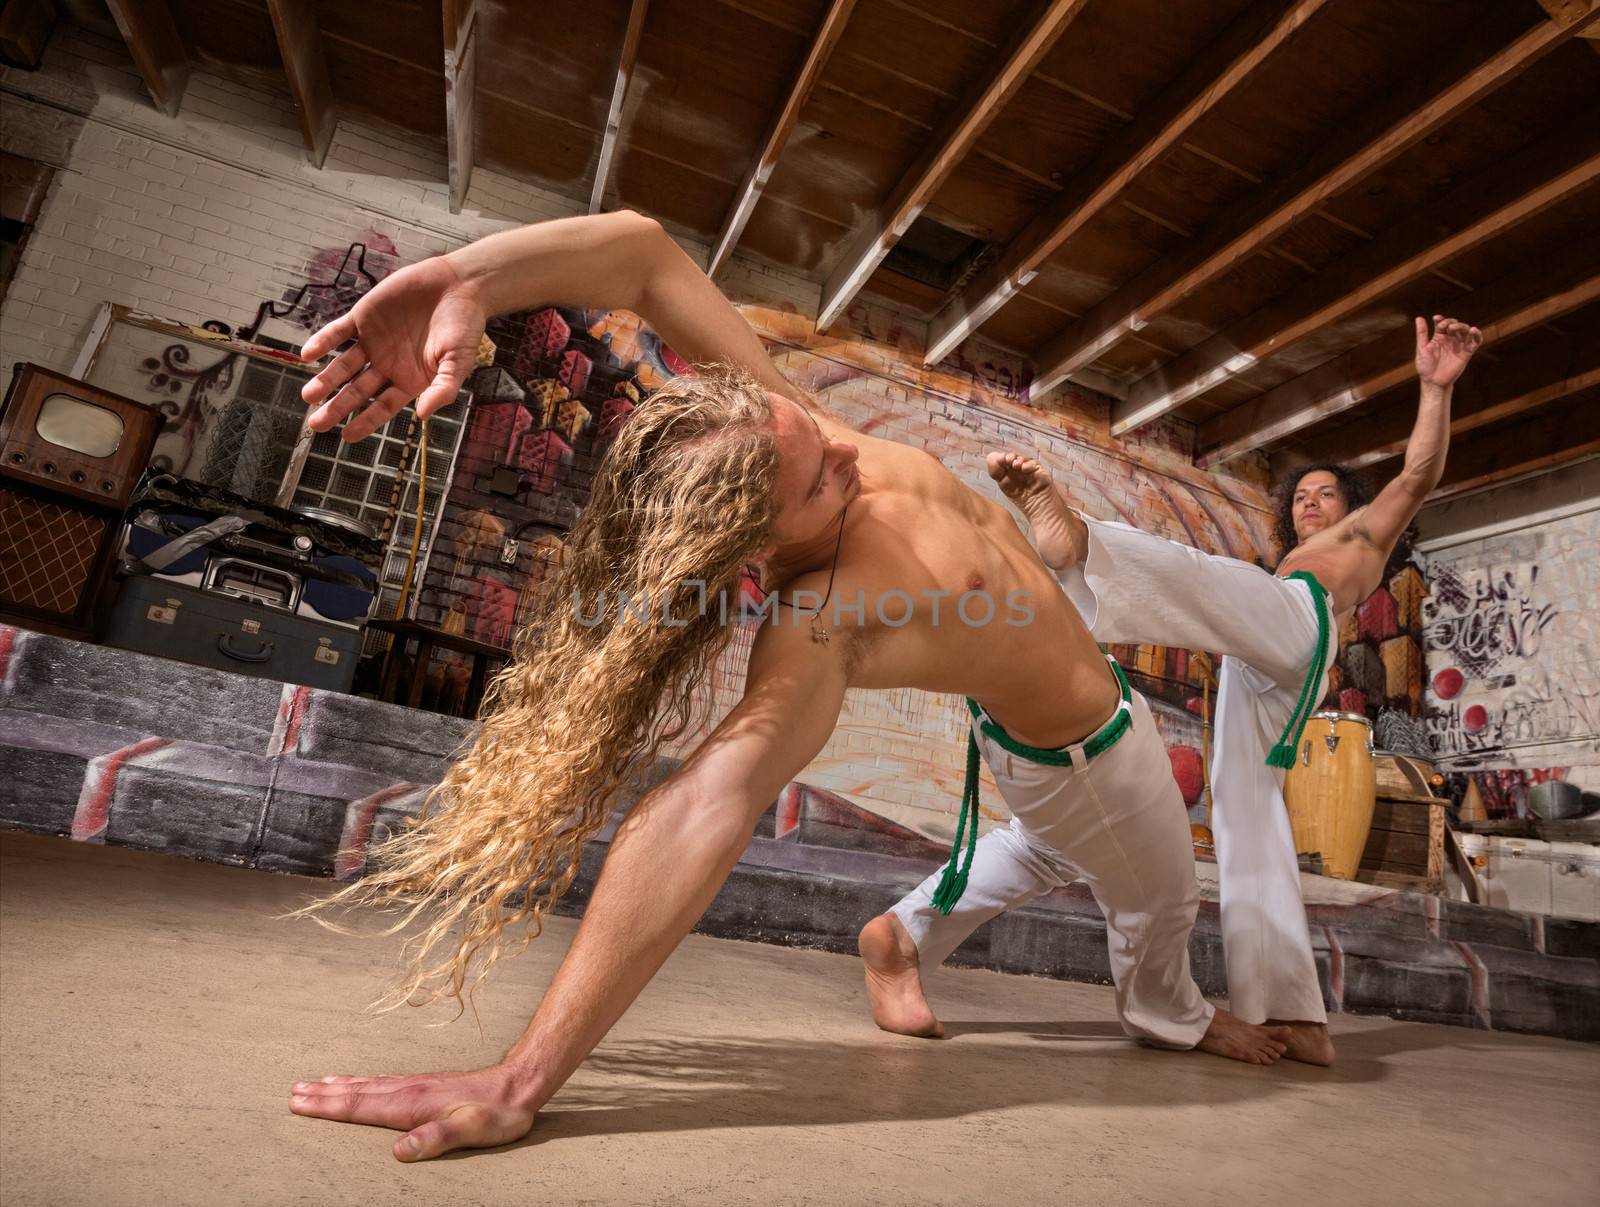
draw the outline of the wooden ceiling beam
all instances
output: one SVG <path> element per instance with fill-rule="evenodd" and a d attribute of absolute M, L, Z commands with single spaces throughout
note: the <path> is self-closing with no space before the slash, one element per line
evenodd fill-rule
<path fill-rule="evenodd" d="M 106 0 L 110 12 L 156 107 L 170 117 L 176 117 L 189 76 L 189 65 L 185 49 L 167 0 Z"/>
<path fill-rule="evenodd" d="M 450 213 L 461 213 L 469 187 L 475 159 L 477 114 L 476 91 L 477 60 L 480 43 L 477 0 L 443 0 L 444 73 L 447 125 L 446 132 Z"/>
<path fill-rule="evenodd" d="M 788 93 L 752 169 L 740 186 L 713 247 L 706 270 L 707 276 L 713 280 L 738 242 L 774 170 L 799 116 L 844 29 L 856 0 L 833 0 L 813 38 L 806 58 Z"/>
<path fill-rule="evenodd" d="M 1450 452 L 1441 484 L 1426 500 L 1429 504 L 1490 485 L 1542 471 L 1600 453 L 1600 407 L 1593 396 L 1577 395 L 1517 426 L 1514 433 L 1500 430 L 1485 431 Z"/>
<path fill-rule="evenodd" d="M 1480 429 L 1535 410 L 1600 384 L 1600 310 L 1581 316 L 1566 335 L 1564 348 L 1543 341 L 1510 359 L 1474 365 L 1454 391 L 1450 432 L 1453 441 Z M 1406 397 L 1369 418 L 1348 425 L 1316 444 L 1316 459 L 1365 469 L 1403 455 L 1415 418 L 1414 401 Z"/>
<path fill-rule="evenodd" d="M 619 56 L 617 71 L 590 199 L 588 213 L 600 213 L 614 167 L 623 108 L 633 73 L 649 0 L 632 0 L 627 24 Z"/>
<path fill-rule="evenodd" d="M 825 330 L 835 322 L 980 137 L 1079 13 L 1088 0 L 1048 0 L 1031 24 L 1024 24 L 1000 57 L 1000 66 L 990 78 L 973 88 L 944 122 L 927 147 L 897 183 L 871 223 L 847 248 L 823 287 L 816 329 Z"/>
<path fill-rule="evenodd" d="M 1408 324 L 1388 335 L 1358 348 L 1199 426 L 1197 463 L 1209 468 L 1240 454 L 1266 446 L 1323 421 L 1408 380 L 1414 372 L 1414 333 Z M 1481 327 L 1490 346 L 1600 299 L 1600 268 L 1590 265 L 1561 270 L 1537 262 L 1509 279 L 1467 295 L 1449 304 L 1454 315 Z M 1556 291 L 1546 294 L 1539 292 L 1553 285 Z"/>
<path fill-rule="evenodd" d="M 1117 436 L 1163 416 L 1205 394 L 1311 334 L 1343 321 L 1396 289 L 1526 221 L 1600 179 L 1600 128 L 1591 117 L 1555 132 L 1495 168 L 1488 179 L 1475 179 L 1423 207 L 1353 254 L 1338 260 L 1278 300 L 1252 313 L 1134 383 L 1125 399 L 1113 409 L 1111 429 Z"/>
<path fill-rule="evenodd" d="M 1252 6 L 1201 52 L 1166 90 L 1146 107 L 1087 166 L 1074 174 L 1066 189 L 1038 213 L 975 280 L 945 301 L 931 323 L 924 363 L 932 365 L 944 359 L 1031 282 L 1042 264 L 1075 234 L 1113 203 L 1148 166 L 1188 137 L 1194 126 L 1299 30 L 1328 0 L 1270 0 Z"/>
<path fill-rule="evenodd" d="M 1250 203 L 1230 208 L 1183 251 L 1156 262 L 1044 346 L 1034 357 L 1038 370 L 1029 394 L 1037 400 L 1061 384 L 1069 374 L 1094 362 L 1122 340 L 1240 262 L 1326 202 L 1449 121 L 1600 17 L 1600 0 L 1577 0 L 1586 11 L 1566 24 L 1542 19 L 1507 44 L 1486 44 L 1488 34 L 1465 37 L 1439 68 L 1414 75 L 1408 84 L 1386 95 L 1356 120 L 1345 122 L 1302 167 Z"/>
<path fill-rule="evenodd" d="M 337 113 L 314 0 L 266 0 L 297 118 L 312 167 L 321 168 L 325 161 L 337 122 Z"/>

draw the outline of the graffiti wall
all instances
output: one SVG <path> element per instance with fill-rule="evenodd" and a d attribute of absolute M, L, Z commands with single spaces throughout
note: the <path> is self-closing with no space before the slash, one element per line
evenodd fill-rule
<path fill-rule="evenodd" d="M 1476 777 L 1491 813 L 1519 813 L 1528 787 L 1573 767 L 1600 765 L 1600 582 L 1600 508 L 1520 531 L 1476 540 L 1433 553 L 1428 560 L 1432 593 L 1423 606 L 1427 676 L 1425 719 L 1431 740 L 1446 769 L 1493 772 Z"/>

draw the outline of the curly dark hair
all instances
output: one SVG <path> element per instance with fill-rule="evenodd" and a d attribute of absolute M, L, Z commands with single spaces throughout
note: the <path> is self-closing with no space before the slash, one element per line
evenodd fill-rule
<path fill-rule="evenodd" d="M 1308 475 L 1315 472 L 1327 472 L 1335 478 L 1348 511 L 1367 505 L 1375 497 L 1376 489 L 1370 477 L 1363 472 L 1333 463 L 1315 463 L 1298 468 L 1281 482 L 1273 497 L 1275 518 L 1274 533 L 1279 561 L 1299 543 L 1293 521 L 1293 498 L 1298 485 Z M 1411 542 L 1415 528 L 1408 527 L 1395 546 L 1385 570 L 1386 577 L 1411 559 Z"/>

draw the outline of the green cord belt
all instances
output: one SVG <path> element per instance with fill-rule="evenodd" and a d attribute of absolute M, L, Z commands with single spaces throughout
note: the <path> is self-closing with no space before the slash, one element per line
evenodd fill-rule
<path fill-rule="evenodd" d="M 1311 572 L 1298 571 L 1286 576 L 1290 580 L 1298 580 L 1308 584 L 1317 610 L 1317 646 L 1296 706 L 1282 734 L 1267 756 L 1265 765 L 1285 769 L 1292 768 L 1300 735 L 1318 701 L 1318 693 L 1327 668 L 1330 623 L 1327 591 Z"/>
<path fill-rule="evenodd" d="M 975 731 L 969 727 L 963 802 L 950 858 L 932 898 L 933 907 L 947 915 L 964 894 L 975 852 L 979 815 L 980 753 Z M 1120 666 L 1107 656 L 1121 693 L 1117 711 L 1108 723 L 1081 744 L 1078 757 L 1085 763 L 1110 749 L 1131 727 L 1131 688 Z M 1041 749 L 1019 742 L 985 716 L 975 701 L 968 699 L 967 703 L 972 716 L 985 736 L 1013 755 L 1037 764 L 1052 766 L 1069 766 L 1073 764 L 1073 749 Z"/>

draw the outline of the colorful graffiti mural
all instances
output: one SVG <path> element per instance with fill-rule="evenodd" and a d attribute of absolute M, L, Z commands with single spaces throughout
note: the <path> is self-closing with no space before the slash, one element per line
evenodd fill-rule
<path fill-rule="evenodd" d="M 1429 560 L 1433 592 L 1423 611 L 1428 676 L 1425 713 L 1430 739 L 1445 768 L 1474 774 L 1489 815 L 1524 815 L 1528 789 L 1548 778 L 1570 778 L 1572 768 L 1600 765 L 1600 571 L 1593 552 L 1600 547 L 1600 509 L 1436 552 Z"/>

